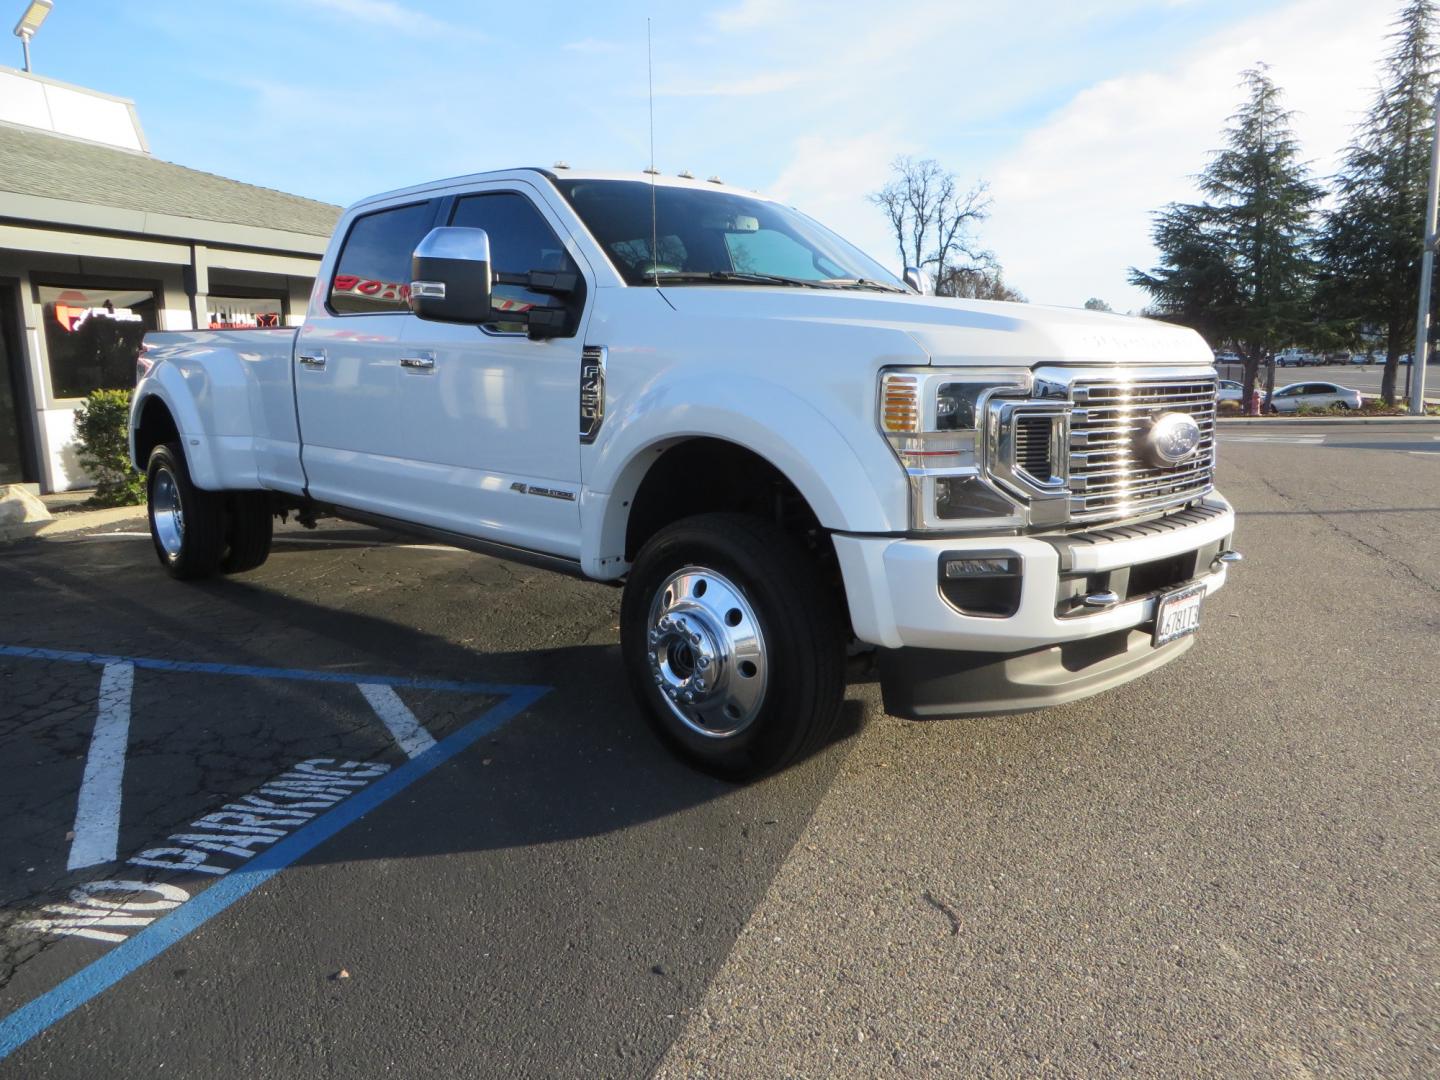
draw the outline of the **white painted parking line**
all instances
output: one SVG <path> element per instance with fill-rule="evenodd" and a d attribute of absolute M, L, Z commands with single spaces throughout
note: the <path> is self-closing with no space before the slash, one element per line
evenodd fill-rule
<path fill-rule="evenodd" d="M 66 868 L 72 870 L 112 861 L 116 858 L 124 766 L 128 742 L 135 665 L 122 661 L 105 664 L 101 677 L 97 715 L 78 798 L 73 839 Z"/>
<path fill-rule="evenodd" d="M 413 758 L 434 746 L 436 742 L 389 685 L 361 683 L 357 686 L 377 715 L 389 730 L 397 743 L 407 756 Z"/>
<path fill-rule="evenodd" d="M 1220 439 L 1221 443 L 1264 443 L 1298 445 L 1315 445 L 1324 443 L 1325 438 L 1324 434 L 1291 435 L 1283 434 L 1249 434 L 1245 435 L 1222 435 Z"/>

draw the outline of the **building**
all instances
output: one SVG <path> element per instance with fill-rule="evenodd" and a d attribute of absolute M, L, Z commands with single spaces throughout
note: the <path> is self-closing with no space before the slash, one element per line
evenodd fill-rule
<path fill-rule="evenodd" d="M 0 484 L 26 483 L 48 493 L 87 485 L 76 455 L 72 413 L 95 388 L 131 388 L 140 340 L 146 330 L 296 324 L 301 320 L 330 233 L 340 213 L 338 207 L 182 167 L 151 156 L 133 102 L 0 66 Z"/>

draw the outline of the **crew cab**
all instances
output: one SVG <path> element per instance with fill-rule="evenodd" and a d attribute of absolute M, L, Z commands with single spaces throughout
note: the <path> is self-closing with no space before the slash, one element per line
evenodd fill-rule
<path fill-rule="evenodd" d="M 1214 487 L 1216 376 L 1209 348 L 1189 329 L 1107 313 L 932 297 L 912 270 L 900 278 L 801 212 L 764 196 L 693 178 L 529 168 L 467 176 L 374 196 L 344 212 L 299 329 L 148 334 L 131 418 L 131 457 L 146 474 L 150 527 L 160 565 L 182 580 L 254 569 L 267 558 L 274 515 L 336 515 L 623 587 L 620 649 L 636 699 L 658 734 L 695 765 L 727 777 L 752 777 L 796 759 L 829 738 L 844 696 L 848 654 L 874 653 L 887 711 L 906 718 L 1026 710 L 1099 692 L 1166 664 L 1191 646 L 1205 598 L 1227 579 L 1234 513 Z"/>

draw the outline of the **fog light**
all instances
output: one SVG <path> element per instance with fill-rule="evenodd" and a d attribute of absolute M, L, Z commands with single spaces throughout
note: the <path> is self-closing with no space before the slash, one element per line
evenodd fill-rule
<path fill-rule="evenodd" d="M 1002 575 L 1007 575 L 1013 572 L 1013 559 L 1003 558 L 982 557 L 947 560 L 944 565 L 945 577 L 950 578 Z"/>
<path fill-rule="evenodd" d="M 939 583 L 941 593 L 952 606 L 966 615 L 1003 618 L 1014 615 L 1019 608 L 1022 580 L 1022 560 L 1016 555 L 1005 553 L 977 553 L 948 552 L 941 555 Z"/>

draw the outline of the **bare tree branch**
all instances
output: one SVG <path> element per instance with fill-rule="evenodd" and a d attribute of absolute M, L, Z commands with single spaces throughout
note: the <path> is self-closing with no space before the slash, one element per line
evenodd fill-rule
<path fill-rule="evenodd" d="M 892 162 L 893 179 L 869 199 L 886 214 L 903 266 L 932 267 L 937 293 L 955 296 L 963 273 L 981 273 L 996 269 L 994 255 L 978 246 L 973 233 L 988 217 L 991 205 L 987 184 L 983 181 L 963 191 L 954 176 L 933 159 L 916 160 L 903 155 Z"/>

